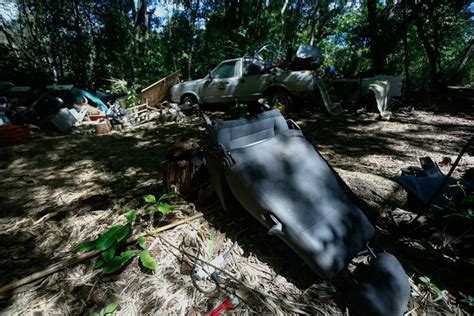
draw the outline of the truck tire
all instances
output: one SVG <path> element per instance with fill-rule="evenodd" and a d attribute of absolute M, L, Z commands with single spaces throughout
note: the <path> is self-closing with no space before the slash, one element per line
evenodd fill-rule
<path fill-rule="evenodd" d="M 192 94 L 187 94 L 182 97 L 181 104 L 188 106 L 191 106 L 198 103 L 198 102 L 195 96 L 191 95 Z"/>
<path fill-rule="evenodd" d="M 282 113 L 287 113 L 291 111 L 293 103 L 293 101 L 292 97 L 289 92 L 286 91 L 282 89 L 277 89 L 279 90 L 273 90 L 268 93 L 268 100 L 272 108 L 276 108 L 277 109 Z"/>

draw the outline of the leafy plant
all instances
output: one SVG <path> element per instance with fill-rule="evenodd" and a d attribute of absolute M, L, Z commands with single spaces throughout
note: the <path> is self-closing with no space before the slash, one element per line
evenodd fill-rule
<path fill-rule="evenodd" d="M 133 106 L 138 105 L 138 104 L 140 100 L 138 93 L 136 92 L 136 88 L 137 87 L 133 86 L 128 90 L 127 95 L 127 104 L 129 107 Z"/>
<path fill-rule="evenodd" d="M 460 302 L 465 303 L 471 306 L 474 306 L 474 297 L 469 295 L 465 295 L 461 293 L 460 293 L 462 297 L 464 298 L 459 300 Z"/>
<path fill-rule="evenodd" d="M 154 271 L 157 269 L 158 265 L 157 261 L 151 255 L 149 251 L 145 249 L 146 250 L 142 250 L 139 255 L 140 260 L 143 266 L 148 269 Z"/>
<path fill-rule="evenodd" d="M 120 95 L 127 94 L 128 91 L 127 86 L 127 81 L 123 79 L 117 79 L 113 78 L 108 80 L 111 82 L 110 89 L 110 93 L 114 95 Z"/>
<path fill-rule="evenodd" d="M 127 221 L 125 225 L 119 224 L 110 228 L 95 240 L 83 242 L 75 248 L 75 252 L 84 252 L 93 250 L 97 250 L 101 252 L 100 257 L 95 261 L 94 269 L 98 269 L 102 268 L 102 274 L 110 274 L 118 271 L 130 262 L 134 257 L 138 256 L 143 266 L 150 270 L 155 271 L 159 265 L 146 248 L 146 240 L 144 236 L 138 236 L 137 243 L 138 249 L 123 250 L 118 255 L 118 250 L 123 249 L 128 236 L 131 234 L 132 226 L 136 221 L 138 214 L 138 210 L 132 209 L 124 215 Z M 169 204 L 165 202 L 177 195 L 173 193 L 169 193 L 161 196 L 158 200 L 152 195 L 146 195 L 144 198 L 148 206 L 151 207 L 165 215 L 174 210 L 175 206 Z"/>
<path fill-rule="evenodd" d="M 212 229 L 209 233 L 209 240 L 207 244 L 208 248 L 208 253 L 212 253 L 214 251 L 214 247 L 215 239 L 216 241 L 218 235 L 217 231 L 213 230 Z"/>
<path fill-rule="evenodd" d="M 168 203 L 170 199 L 174 198 L 177 196 L 175 192 L 170 192 L 159 196 L 161 197 L 157 200 L 155 196 L 150 194 L 144 196 L 144 199 L 147 204 L 145 210 L 145 214 L 152 214 L 157 211 L 164 215 L 170 214 L 171 213 L 175 210 L 175 206 Z"/>
<path fill-rule="evenodd" d="M 116 310 L 119 306 L 117 302 L 115 302 L 109 304 L 99 312 L 95 312 L 95 311 L 91 313 L 91 316 L 103 316 L 111 314 Z"/>
<path fill-rule="evenodd" d="M 442 290 L 439 289 L 436 285 L 432 283 L 429 277 L 425 276 L 421 276 L 420 278 L 419 276 L 419 280 L 426 285 L 428 289 L 432 291 L 433 293 L 438 295 L 441 294 L 442 294 Z"/>

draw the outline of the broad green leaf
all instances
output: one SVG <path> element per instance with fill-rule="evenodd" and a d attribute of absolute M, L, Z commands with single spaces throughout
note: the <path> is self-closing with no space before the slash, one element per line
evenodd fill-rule
<path fill-rule="evenodd" d="M 122 252 L 120 256 L 120 257 L 125 258 L 127 259 L 125 260 L 128 260 L 132 258 L 136 255 L 138 254 L 138 250 L 129 250 Z"/>
<path fill-rule="evenodd" d="M 174 198 L 178 195 L 174 192 L 170 192 L 168 193 L 164 193 L 166 194 L 161 195 L 158 201 L 159 202 L 163 202 L 161 201 L 172 199 L 170 198 Z"/>
<path fill-rule="evenodd" d="M 130 224 L 126 224 L 123 229 L 118 232 L 117 233 L 117 242 L 120 242 L 126 239 L 128 236 L 131 230 L 131 226 Z"/>
<path fill-rule="evenodd" d="M 154 195 L 149 194 L 147 195 L 146 195 L 143 197 L 145 201 L 145 202 L 150 203 L 156 203 L 156 199 Z"/>
<path fill-rule="evenodd" d="M 94 312 L 91 313 L 90 316 L 100 316 L 100 314 L 94 311 Z"/>
<path fill-rule="evenodd" d="M 98 269 L 102 267 L 104 263 L 104 259 L 103 261 L 102 257 L 99 257 L 96 261 L 94 266 L 93 268 L 94 270 Z"/>
<path fill-rule="evenodd" d="M 158 264 L 155 258 L 153 258 L 148 250 L 142 250 L 139 255 L 141 262 L 143 265 L 145 267 L 153 271 L 155 271 L 157 268 Z"/>
<path fill-rule="evenodd" d="M 114 303 L 109 304 L 105 307 L 104 311 L 104 315 L 110 314 L 114 312 L 117 308 L 118 307 L 118 303 L 114 302 Z"/>
<path fill-rule="evenodd" d="M 135 209 L 133 209 L 128 212 L 127 212 L 125 216 L 126 216 L 127 221 L 129 224 L 133 224 L 134 223 L 136 219 L 137 213 Z"/>
<path fill-rule="evenodd" d="M 103 260 L 103 261 L 107 263 L 110 262 L 115 255 L 116 247 L 113 245 L 108 249 L 103 252 L 102 251 L 101 257 Z"/>
<path fill-rule="evenodd" d="M 443 292 L 435 285 L 431 283 L 429 287 L 430 287 L 430 288 L 434 293 L 439 295 L 440 294 Z"/>
<path fill-rule="evenodd" d="M 107 249 L 116 243 L 124 238 L 123 236 L 128 234 L 130 230 L 130 228 L 127 224 L 127 226 L 119 225 L 117 225 L 112 227 L 102 235 L 99 237 L 96 243 L 96 249 L 100 251 L 106 250 Z"/>
<path fill-rule="evenodd" d="M 427 284 L 431 283 L 430 282 L 430 279 L 426 276 L 422 276 L 418 278 L 420 279 L 419 280 L 424 283 Z"/>
<path fill-rule="evenodd" d="M 75 252 L 85 252 L 93 250 L 96 248 L 96 241 L 88 241 L 80 244 L 75 248 Z"/>
<path fill-rule="evenodd" d="M 165 203 L 161 203 L 159 204 L 158 205 L 158 210 L 163 214 L 168 214 L 174 211 L 176 206 Z"/>
<path fill-rule="evenodd" d="M 138 237 L 137 241 L 141 248 L 144 249 L 146 248 L 146 240 L 143 236 L 139 236 L 141 237 Z"/>
<path fill-rule="evenodd" d="M 110 274 L 115 272 L 119 270 L 123 267 L 136 255 L 136 251 L 134 250 L 130 250 L 124 252 L 119 256 L 114 257 L 110 262 L 105 264 L 102 271 L 103 274 Z"/>

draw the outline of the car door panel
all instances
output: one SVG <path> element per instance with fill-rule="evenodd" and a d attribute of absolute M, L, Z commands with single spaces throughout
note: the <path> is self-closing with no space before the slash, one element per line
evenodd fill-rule
<path fill-rule="evenodd" d="M 201 98 L 204 103 L 230 103 L 234 101 L 234 91 L 238 83 L 238 77 L 234 76 L 239 72 L 238 67 L 240 66 L 237 60 L 222 63 L 215 68 L 211 73 L 212 77 L 211 80 L 208 79 L 203 86 L 201 93 Z"/>
<path fill-rule="evenodd" d="M 235 97 L 240 101 L 245 102 L 252 102 L 256 100 L 263 95 L 263 90 L 264 92 L 266 86 L 268 85 L 267 80 L 268 74 L 262 75 L 251 75 L 243 76 L 238 80 L 239 82 L 236 88 L 234 93 Z"/>

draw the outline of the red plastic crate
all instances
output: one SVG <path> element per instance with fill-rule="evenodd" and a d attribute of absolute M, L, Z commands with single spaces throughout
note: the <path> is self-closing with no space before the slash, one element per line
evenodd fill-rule
<path fill-rule="evenodd" d="M 95 121 L 106 118 L 106 116 L 104 115 L 90 115 L 88 116 L 91 121 Z"/>
<path fill-rule="evenodd" d="M 10 125 L 2 125 L 0 128 L 0 145 L 9 145 L 16 144 L 29 139 L 32 137 L 30 129 L 26 126 Z"/>

